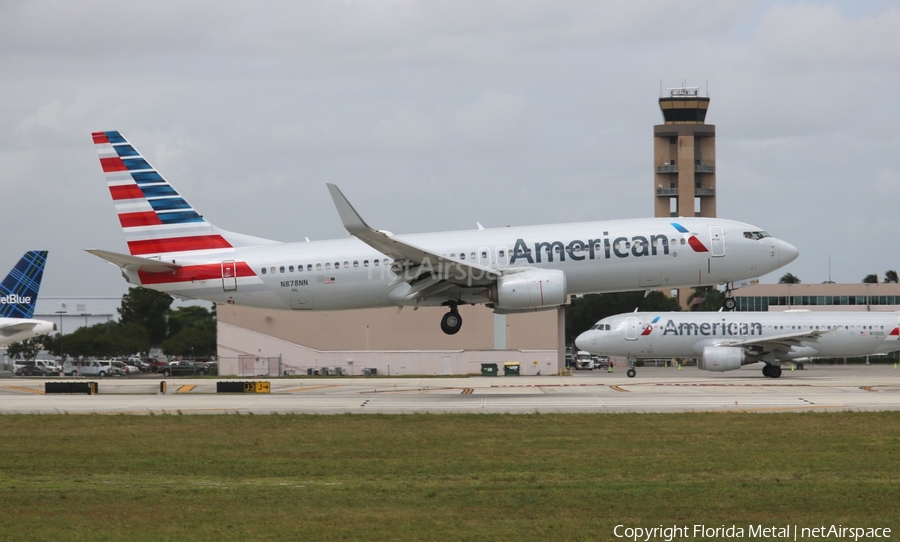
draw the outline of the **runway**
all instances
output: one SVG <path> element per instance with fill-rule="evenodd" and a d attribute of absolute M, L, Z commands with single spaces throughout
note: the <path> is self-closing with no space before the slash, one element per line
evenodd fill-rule
<path fill-rule="evenodd" d="M 809 366 L 803 371 L 786 370 L 780 379 L 764 378 L 756 366 L 721 374 L 700 371 L 695 368 L 639 368 L 637 378 L 627 378 L 623 369 L 577 373 L 573 376 L 396 378 L 229 378 L 165 379 L 160 377 L 91 379 L 59 378 L 10 378 L 0 380 L 0 414 L 165 414 L 240 414 L 297 413 L 320 414 L 361 413 L 518 413 L 591 412 L 604 413 L 736 411 L 755 412 L 900 410 L 900 371 L 890 366 Z M 85 381 L 99 382 L 97 395 L 44 394 L 45 381 Z M 216 393 L 216 382 L 229 380 L 270 382 L 271 393 Z M 166 393 L 160 393 L 160 382 L 166 380 Z"/>

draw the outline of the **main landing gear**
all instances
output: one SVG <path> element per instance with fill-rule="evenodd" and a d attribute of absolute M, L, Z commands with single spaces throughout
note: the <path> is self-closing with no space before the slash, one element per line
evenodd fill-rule
<path fill-rule="evenodd" d="M 450 335 L 456 334 L 460 330 L 462 323 L 462 319 L 458 312 L 456 305 L 450 305 L 450 311 L 443 316 L 441 322 L 441 328 L 444 333 Z"/>
<path fill-rule="evenodd" d="M 774 365 L 766 364 L 762 370 L 764 376 L 771 378 L 778 378 L 782 375 L 782 370 L 780 366 Z"/>

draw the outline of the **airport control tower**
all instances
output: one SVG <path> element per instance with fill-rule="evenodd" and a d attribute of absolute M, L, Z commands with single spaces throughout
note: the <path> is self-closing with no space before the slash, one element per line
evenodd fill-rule
<path fill-rule="evenodd" d="M 704 123 L 710 101 L 709 97 L 700 97 L 698 87 L 668 88 L 668 96 L 660 97 L 659 105 L 665 123 L 654 126 L 654 167 L 655 217 L 699 216 L 704 217 L 716 217 L 715 126 Z M 683 288 L 677 296 L 683 308 L 692 290 Z"/>

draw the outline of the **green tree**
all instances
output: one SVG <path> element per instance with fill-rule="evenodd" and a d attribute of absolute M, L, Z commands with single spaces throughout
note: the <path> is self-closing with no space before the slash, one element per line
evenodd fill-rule
<path fill-rule="evenodd" d="M 9 357 L 15 359 L 19 357 L 22 359 L 31 361 L 35 359 L 40 351 L 43 349 L 43 341 L 44 337 L 31 337 L 31 338 L 9 344 L 7 347 L 7 353 Z"/>
<path fill-rule="evenodd" d="M 694 292 L 688 299 L 689 311 L 718 311 L 724 306 L 725 294 L 716 288 L 711 286 L 706 287 L 698 287 L 694 288 Z"/>
<path fill-rule="evenodd" d="M 885 272 L 884 279 L 884 283 L 896 283 L 900 282 L 900 278 L 896 270 L 889 270 Z"/>
<path fill-rule="evenodd" d="M 800 278 L 796 276 L 791 273 L 785 273 L 778 281 L 779 284 L 797 284 L 801 283 Z"/>
<path fill-rule="evenodd" d="M 636 309 L 642 311 L 681 311 L 677 300 L 658 291 L 651 291 L 645 296 L 644 291 L 627 292 L 600 294 L 590 294 L 572 298 L 571 304 L 565 308 L 566 314 L 566 343 L 571 344 L 578 335 L 591 327 L 600 319 L 617 314 L 628 312 L 632 312 Z"/>
<path fill-rule="evenodd" d="M 207 357 L 214 356 L 217 350 L 216 327 L 216 313 L 200 306 L 185 306 L 171 312 L 168 323 L 169 329 L 169 336 L 161 345 L 165 354 L 195 357 Z"/>
<path fill-rule="evenodd" d="M 173 298 L 169 294 L 142 287 L 133 287 L 123 297 L 119 311 L 121 324 L 136 323 L 145 329 L 147 333 L 147 342 L 138 351 L 145 352 L 153 346 L 158 345 L 167 338 L 167 318 Z"/>
<path fill-rule="evenodd" d="M 867 275 L 863 278 L 862 283 L 873 284 L 877 284 L 878 282 L 878 278 L 877 274 L 870 274 L 868 275 Z"/>

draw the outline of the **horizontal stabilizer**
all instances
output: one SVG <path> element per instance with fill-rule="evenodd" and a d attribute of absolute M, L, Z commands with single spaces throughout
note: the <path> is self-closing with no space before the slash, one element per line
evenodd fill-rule
<path fill-rule="evenodd" d="M 152 273 L 160 273 L 176 271 L 183 266 L 174 263 L 164 262 L 158 260 L 128 255 L 97 249 L 86 249 L 86 251 L 107 261 L 121 268 Z"/>

